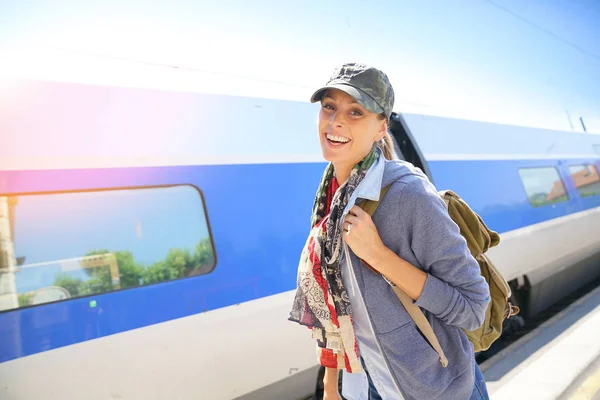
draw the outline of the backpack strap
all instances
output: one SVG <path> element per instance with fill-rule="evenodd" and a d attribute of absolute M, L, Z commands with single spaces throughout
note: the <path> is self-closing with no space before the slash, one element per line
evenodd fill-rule
<path fill-rule="evenodd" d="M 413 300 L 403 291 L 397 286 L 386 279 L 392 286 L 393 290 L 404 306 L 418 328 L 426 338 L 429 343 L 438 354 L 442 365 L 444 367 L 448 366 L 448 361 L 440 344 L 431 326 L 420 308 L 414 304 Z"/>
<path fill-rule="evenodd" d="M 378 201 L 366 200 L 362 202 L 362 203 L 358 205 L 371 216 L 373 215 L 379 204 L 381 200 L 385 195 L 389 189 L 390 185 L 389 185 L 387 186 L 386 186 L 381 189 L 380 196 Z"/>
<path fill-rule="evenodd" d="M 413 320 L 415 324 L 433 348 L 439 355 L 442 366 L 445 367 L 448 365 L 448 361 L 440 344 L 431 326 L 422 311 L 413 301 L 408 295 L 392 282 L 383 275 L 382 276 L 391 287 Z M 379 201 L 367 200 L 358 205 L 372 217 L 381 200 L 389 188 L 389 184 L 381 190 L 380 199 Z M 380 273 L 372 268 L 371 268 L 375 273 Z"/>

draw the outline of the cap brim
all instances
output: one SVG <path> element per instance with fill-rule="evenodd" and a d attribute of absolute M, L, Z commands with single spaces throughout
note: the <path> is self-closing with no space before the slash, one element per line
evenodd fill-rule
<path fill-rule="evenodd" d="M 342 91 L 346 93 L 356 100 L 359 104 L 369 111 L 375 113 L 383 113 L 384 111 L 371 97 L 364 92 L 350 85 L 340 83 L 327 85 L 315 91 L 310 100 L 312 104 L 321 100 L 325 92 L 329 89 L 337 89 Z"/>

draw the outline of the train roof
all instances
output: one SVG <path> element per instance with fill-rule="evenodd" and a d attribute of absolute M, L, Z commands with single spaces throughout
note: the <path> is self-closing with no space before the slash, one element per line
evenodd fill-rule
<path fill-rule="evenodd" d="M 0 170 L 62 169 L 208 164 L 323 162 L 316 134 L 317 105 L 301 101 L 167 90 L 28 80 L 15 80 L 0 97 L 0 128 L 3 144 L 0 148 Z M 419 114 L 402 113 L 401 117 L 427 160 L 550 158 L 600 158 L 600 135 L 542 129 Z"/>
<path fill-rule="evenodd" d="M 402 117 L 411 133 L 417 142 L 426 159 L 531 159 L 600 158 L 600 135 L 494 123 L 418 114 L 405 114 Z"/>

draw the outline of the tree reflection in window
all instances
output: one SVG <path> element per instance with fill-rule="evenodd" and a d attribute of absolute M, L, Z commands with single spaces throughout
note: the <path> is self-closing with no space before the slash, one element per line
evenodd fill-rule
<path fill-rule="evenodd" d="M 102 293 L 120 289 L 129 288 L 183 278 L 208 272 L 213 266 L 215 261 L 209 238 L 199 242 L 193 252 L 186 249 L 171 249 L 165 259 L 148 266 L 136 262 L 130 251 L 121 251 L 112 253 L 107 250 L 95 250 L 87 254 L 87 256 L 113 254 L 117 261 L 119 276 L 119 285 L 115 285 L 111 273 L 109 266 L 83 269 L 89 278 L 87 279 L 78 278 L 67 272 L 62 272 L 56 276 L 53 286 L 62 287 L 68 292 L 70 298 Z M 19 306 L 25 306 L 30 304 L 32 294 L 19 294 Z"/>
<path fill-rule="evenodd" d="M 92 192 L 48 194 L 14 197 L 0 196 L 0 235 L 0 280 L 6 289 L 0 296 L 0 311 L 147 285 L 209 273 L 214 268 L 216 261 L 200 192 L 190 185 Z M 86 244 L 112 243 L 117 249 L 104 246 L 86 251 L 80 250 Z M 26 263 L 27 256 L 33 259 L 33 263 Z M 19 252 L 25 252 L 25 256 L 16 257 Z"/>

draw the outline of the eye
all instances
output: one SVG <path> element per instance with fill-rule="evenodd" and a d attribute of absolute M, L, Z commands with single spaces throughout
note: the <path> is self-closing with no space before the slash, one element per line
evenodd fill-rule
<path fill-rule="evenodd" d="M 353 116 L 362 116 L 363 114 L 364 113 L 360 110 L 355 108 L 356 109 L 351 109 L 350 112 Z"/>
<path fill-rule="evenodd" d="M 335 108 L 332 104 L 328 103 L 324 103 L 322 104 L 322 108 L 323 108 L 327 110 L 334 110 Z"/>

